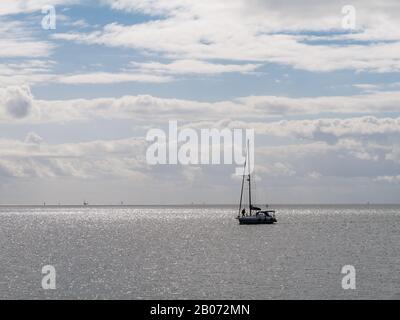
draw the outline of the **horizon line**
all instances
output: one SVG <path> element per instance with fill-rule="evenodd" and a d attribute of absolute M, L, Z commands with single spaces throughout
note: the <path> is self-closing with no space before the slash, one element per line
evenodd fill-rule
<path fill-rule="evenodd" d="M 161 206 L 178 206 L 184 207 L 193 206 L 197 207 L 206 206 L 238 206 L 238 204 L 232 204 L 224 203 L 226 204 L 208 203 L 192 203 L 170 204 L 86 204 L 88 205 L 80 204 L 73 204 L 69 203 L 65 204 L 60 203 L 58 204 L 46 204 L 0 204 L 0 207 L 138 207 Z M 368 202 L 363 203 L 276 203 L 268 204 L 268 207 L 273 206 L 319 206 L 317 205 L 327 206 L 338 205 L 336 206 L 357 205 L 363 206 L 374 205 L 400 205 L 400 203 Z"/>

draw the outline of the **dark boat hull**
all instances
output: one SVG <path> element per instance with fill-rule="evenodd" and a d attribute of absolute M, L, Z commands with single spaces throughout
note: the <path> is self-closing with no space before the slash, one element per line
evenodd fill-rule
<path fill-rule="evenodd" d="M 239 224 L 247 225 L 262 224 L 272 224 L 276 222 L 277 222 L 275 218 L 269 217 L 255 216 L 251 216 L 249 217 L 240 217 L 238 218 L 239 222 Z"/>

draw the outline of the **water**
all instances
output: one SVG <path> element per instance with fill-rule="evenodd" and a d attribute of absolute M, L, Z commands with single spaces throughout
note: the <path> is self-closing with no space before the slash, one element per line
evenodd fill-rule
<path fill-rule="evenodd" d="M 278 224 L 273 225 L 239 226 L 234 217 L 236 209 L 227 207 L 38 207 L 0 207 L 0 299 L 60 299 L 232 299 L 400 299 L 400 206 L 278 206 L 277 211 Z M 57 290 L 43 290 L 41 286 L 41 267 L 49 264 L 57 270 Z M 340 268 L 349 264 L 356 267 L 356 290 L 342 290 Z"/>

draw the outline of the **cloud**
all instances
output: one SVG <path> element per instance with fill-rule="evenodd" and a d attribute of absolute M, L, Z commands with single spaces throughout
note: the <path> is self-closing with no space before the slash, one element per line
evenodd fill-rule
<path fill-rule="evenodd" d="M 357 88 L 364 91 L 365 92 L 377 92 L 384 89 L 387 90 L 391 90 L 395 89 L 400 88 L 400 82 L 393 82 L 391 83 L 378 83 L 372 84 L 374 83 L 368 83 L 354 84 L 353 87 Z"/>
<path fill-rule="evenodd" d="M 313 171 L 309 173 L 308 172 L 308 176 L 312 179 L 320 179 L 322 175 L 318 172 L 314 171 Z"/>
<path fill-rule="evenodd" d="M 27 21 L 16 21 L 1 17 L 0 13 L 0 87 L 23 85 L 31 85 L 39 83 L 49 82 L 52 78 L 51 73 L 52 68 L 55 62 L 47 58 L 52 55 L 56 46 L 49 41 L 38 38 L 35 32 L 36 29 Z M 0 6 L 4 5 L 1 1 Z M 23 7 L 22 2 L 19 3 Z"/>
<path fill-rule="evenodd" d="M 158 166 L 148 165 L 146 159 L 146 149 L 149 143 L 142 137 L 133 137 L 115 140 L 96 140 L 85 142 L 50 144 L 35 133 L 31 131 L 23 141 L 12 139 L 0 139 L 0 176 L 6 177 L 10 179 L 31 179 L 35 178 L 46 179 L 76 179 L 80 180 L 97 179 L 107 179 L 108 183 L 112 179 L 133 179 L 137 182 L 151 181 L 159 183 L 160 179 L 171 180 L 171 172 L 170 168 L 163 169 Z M 202 171 L 200 167 L 193 167 L 181 166 L 174 169 L 173 174 L 174 180 L 179 179 L 190 184 L 193 183 L 194 179 L 201 176 Z"/>
<path fill-rule="evenodd" d="M 12 15 L 24 13 L 29 13 L 37 11 L 41 11 L 43 7 L 50 4 L 54 6 L 61 5 L 65 5 L 76 4 L 80 2 L 80 0 L 53 0 L 50 2 L 47 0 L 2 0 L 0 3 L 0 16 Z"/>
<path fill-rule="evenodd" d="M 69 177 L 80 178 L 85 179 L 89 178 L 110 177 L 144 177 L 146 169 L 144 146 L 145 148 L 146 143 L 144 139 L 133 138 L 109 141 L 104 140 L 76 143 L 69 143 L 54 145 L 48 144 L 39 136 L 34 132 L 29 133 L 24 141 L 14 140 L 0 139 L 0 151 L 2 155 L 0 165 L 4 172 L 7 172 L 9 177 L 22 178 L 46 178 Z"/>
<path fill-rule="evenodd" d="M 386 156 L 386 160 L 389 160 L 394 162 L 400 164 L 400 145 L 394 145 L 393 148 L 392 147 L 390 151 Z"/>
<path fill-rule="evenodd" d="M 290 164 L 286 163 L 278 162 L 274 162 L 276 163 L 257 165 L 256 168 L 256 173 L 259 174 L 264 174 L 268 176 L 276 176 L 274 177 L 284 176 L 288 177 L 292 176 L 296 174 L 296 172 L 292 167 Z"/>
<path fill-rule="evenodd" d="M 256 64 L 226 64 L 210 63 L 205 61 L 193 60 L 177 60 L 170 63 L 151 62 L 139 63 L 133 62 L 131 63 L 133 67 L 146 72 L 153 72 L 163 74 L 210 74 L 233 73 L 246 73 L 254 71 L 260 66 Z"/>
<path fill-rule="evenodd" d="M 253 96 L 237 99 L 237 101 L 247 105 L 253 109 L 256 115 L 261 111 L 272 115 L 295 114 L 302 115 L 320 113 L 339 113 L 343 114 L 360 113 L 400 112 L 399 104 L 400 96 L 400 92 L 396 91 L 388 92 L 377 92 L 359 95 L 346 96 L 314 97 L 309 98 L 305 97 L 294 98 L 278 96 Z"/>
<path fill-rule="evenodd" d="M 232 121 L 226 125 L 231 128 L 254 128 L 257 136 L 260 140 L 264 137 L 271 139 L 278 137 L 282 139 L 283 147 L 269 147 L 265 150 L 261 147 L 260 152 L 266 155 L 269 154 L 268 158 L 276 159 L 275 155 L 278 154 L 278 159 L 286 159 L 303 158 L 309 156 L 320 156 L 328 153 L 341 154 L 344 156 L 350 156 L 359 160 L 376 162 L 381 161 L 392 161 L 395 163 L 400 163 L 400 156 L 398 142 L 400 138 L 400 118 L 379 118 L 371 116 L 366 116 L 362 117 L 355 117 L 343 119 L 327 118 L 308 120 L 300 120 L 268 122 L 259 123 L 238 121 Z M 287 145 L 288 141 L 297 144 Z"/>
<path fill-rule="evenodd" d="M 80 99 L 57 101 L 35 100 L 28 87 L 9 87 L 0 90 L 0 118 L 9 125 L 15 123 L 33 124 L 54 122 L 67 124 L 71 121 L 95 121 L 99 119 L 116 120 L 132 119 L 132 125 L 143 131 L 150 127 L 161 127 L 167 125 L 170 119 L 179 120 L 180 126 L 194 128 L 255 128 L 258 144 L 256 150 L 258 157 L 257 164 L 260 168 L 256 173 L 270 177 L 317 177 L 311 172 L 317 172 L 324 176 L 336 176 L 338 169 L 335 161 L 349 161 L 349 167 L 361 162 L 365 172 L 355 173 L 363 177 L 369 169 L 371 175 L 380 176 L 393 174 L 394 166 L 399 163 L 398 144 L 400 133 L 400 118 L 371 116 L 324 118 L 320 114 L 327 104 L 331 109 L 337 102 L 343 107 L 347 104 L 347 109 L 336 109 L 345 111 L 345 115 L 377 106 L 376 114 L 380 114 L 381 110 L 398 110 L 394 92 L 384 93 L 374 93 L 352 97 L 323 97 L 294 99 L 283 97 L 251 97 L 211 103 L 186 100 L 158 98 L 146 95 L 115 98 Z M 92 141 L 84 143 L 67 143 L 51 145 L 31 131 L 23 141 L 0 141 L 0 148 L 2 156 L 1 172 L 10 177 L 72 177 L 86 179 L 96 177 L 132 177 L 139 175 L 143 179 L 151 179 L 163 173 L 148 167 L 144 159 L 145 151 L 144 135 L 137 138 L 107 141 Z M 281 115 L 296 114 L 306 111 L 322 118 L 317 119 L 287 120 L 276 120 L 278 106 L 282 109 Z M 189 181 L 201 171 L 191 170 L 179 171 L 185 181 Z M 268 145 L 269 140 L 282 139 L 279 146 Z M 387 169 L 382 172 L 372 163 Z M 253 103 L 261 100 L 264 104 Z"/>
<path fill-rule="evenodd" d="M 358 136 L 362 136 L 369 139 L 371 135 L 400 135 L 400 118 L 379 118 L 371 116 L 365 116 L 363 117 L 354 117 L 345 119 L 333 118 L 310 120 L 285 120 L 267 123 L 247 123 L 245 127 L 252 127 L 256 129 L 258 134 L 271 135 L 273 136 L 284 137 L 292 136 L 297 138 L 318 140 L 331 141 L 332 137 L 337 138 Z M 241 125 L 238 123 L 232 123 L 230 126 Z"/>
<path fill-rule="evenodd" d="M 5 63 L 0 65 L 0 86 L 4 87 L 13 86 L 18 86 L 39 84 L 48 83 L 51 81 L 54 81 L 54 75 L 52 75 L 52 70 L 55 64 L 55 62 L 51 60 L 27 59 L 22 61 Z"/>
<path fill-rule="evenodd" d="M 29 132 L 26 137 L 25 140 L 26 143 L 31 144 L 39 145 L 44 142 L 43 138 L 34 132 Z"/>
<path fill-rule="evenodd" d="M 13 57 L 11 58 L 24 57 L 32 58 L 39 57 L 46 57 L 50 55 L 54 48 L 54 46 L 48 42 L 44 41 L 31 40 L 17 39 L 6 39 L 2 38 L 4 39 L 0 39 L 0 46 L 3 50 L 0 50 L 0 58 L 6 58 Z"/>
<path fill-rule="evenodd" d="M 105 1 L 114 9 L 154 16 L 152 20 L 131 25 L 124 25 L 117 23 L 110 23 L 101 30 L 87 33 L 58 33 L 53 38 L 85 43 L 136 49 L 145 52 L 156 52 L 169 59 L 188 60 L 209 60 L 250 61 L 260 63 L 275 63 L 289 65 L 295 68 L 316 72 L 327 72 L 343 69 L 374 72 L 400 72 L 399 53 L 400 49 L 400 5 L 394 1 L 389 1 L 378 6 L 372 1 L 353 1 L 352 5 L 356 7 L 358 29 L 352 32 L 342 29 L 342 5 L 335 3 L 330 4 L 313 1 L 301 4 L 297 1 L 284 1 L 279 4 L 271 1 L 243 0 L 226 1 L 218 0 L 208 0 L 197 2 L 184 0 L 167 2 L 158 0 L 152 1 Z M 324 34 L 322 36 L 314 35 L 319 32 Z"/>
<path fill-rule="evenodd" d="M 0 13 L 0 47 L 2 48 L 0 51 L 0 58 L 21 58 L 26 57 L 30 59 L 42 57 L 47 57 L 51 55 L 55 47 L 54 45 L 48 41 L 36 39 L 33 35 L 33 33 L 30 28 L 26 23 L 2 18 Z"/>
<path fill-rule="evenodd" d="M 61 83 L 77 85 L 82 84 L 103 84 L 127 82 L 158 83 L 164 83 L 176 80 L 172 75 L 197 74 L 205 74 L 205 75 L 237 72 L 238 73 L 246 73 L 254 71 L 259 66 L 254 64 L 244 64 L 240 65 L 224 64 L 218 64 L 194 60 L 181 60 L 168 63 L 151 62 L 143 63 L 132 62 L 129 67 L 122 72 L 100 72 L 53 76 L 54 80 Z"/>
<path fill-rule="evenodd" d="M 353 86 L 356 88 L 366 91 L 373 91 L 377 90 L 381 88 L 381 85 L 377 84 L 354 84 Z"/>
<path fill-rule="evenodd" d="M 308 120 L 295 122 L 283 121 L 267 126 L 262 122 L 253 121 L 258 119 L 269 120 L 279 117 L 295 115 L 318 115 L 322 118 L 329 114 L 347 115 L 362 114 L 379 114 L 383 112 L 399 113 L 400 92 L 378 92 L 352 96 L 341 96 L 302 98 L 295 98 L 271 96 L 255 96 L 215 102 L 202 102 L 190 100 L 159 98 L 148 95 L 126 96 L 115 98 L 78 99 L 66 100 L 35 100 L 26 89 L 18 89 L 11 87 L 12 89 L 0 89 L 0 110 L 12 110 L 14 116 L 24 116 L 26 122 L 37 123 L 42 122 L 63 122 L 94 119 L 134 119 L 138 121 L 150 121 L 154 123 L 167 122 L 171 119 L 175 120 L 196 122 L 203 121 L 217 121 L 223 119 L 228 115 L 231 120 L 239 121 L 244 119 L 254 127 L 268 134 L 280 135 L 279 131 L 286 134 L 290 129 L 293 134 L 307 136 L 319 134 L 340 134 L 340 131 L 363 130 L 367 133 L 372 128 L 376 134 L 383 130 L 397 131 L 398 125 L 398 120 L 370 118 L 359 119 L 353 123 L 348 123 L 339 119 L 318 121 Z M 5 104 L 10 98 L 6 92 L 21 92 L 21 106 L 12 102 Z M 27 116 L 23 111 L 29 109 L 29 103 L 23 105 L 23 101 L 27 101 L 34 105 L 36 111 Z M 0 121 L 8 121 L 7 113 L 0 114 Z M 284 126 L 288 126 L 288 130 L 280 131 Z"/>
<path fill-rule="evenodd" d="M 375 179 L 375 181 L 381 182 L 396 183 L 400 183 L 400 175 L 395 175 L 397 176 L 380 176 Z"/>
<path fill-rule="evenodd" d="M 74 85 L 91 84 L 107 84 L 127 82 L 154 83 L 166 83 L 174 80 L 173 77 L 167 75 L 144 73 L 142 71 L 134 70 L 127 72 L 99 72 L 68 74 L 54 74 L 53 69 L 55 62 L 51 60 L 39 60 L 28 60 L 18 63 L 14 63 L 0 64 L 0 84 L 4 86 L 29 85 L 59 83 Z"/>
<path fill-rule="evenodd" d="M 144 182 L 153 187 L 164 184 L 170 187 L 179 180 L 180 187 L 195 188 L 202 184 L 223 187 L 231 191 L 230 167 L 196 166 L 151 166 L 147 164 L 145 156 L 148 144 L 143 135 L 121 139 L 97 140 L 69 143 L 49 143 L 33 131 L 23 139 L 0 139 L 0 175 L 3 182 L 38 179 L 39 183 L 47 180 L 63 182 L 74 180 L 82 183 L 95 180 L 120 183 L 126 181 Z M 369 139 L 343 137 L 333 144 L 322 141 L 283 141 L 279 143 L 267 141 L 257 135 L 255 151 L 257 186 L 264 188 L 267 179 L 269 190 L 286 190 L 293 187 L 307 188 L 313 180 L 318 180 L 319 187 L 324 188 L 333 179 L 339 186 L 355 184 L 354 178 L 362 178 L 371 183 L 375 183 L 374 188 L 382 182 L 389 181 L 389 178 L 376 179 L 376 177 L 391 177 L 398 175 L 399 166 L 387 157 L 395 146 L 392 134 L 386 134 L 388 140 L 374 142 Z M 374 154 L 379 156 L 379 162 L 374 160 Z M 372 155 L 368 159 L 365 155 Z"/>
<path fill-rule="evenodd" d="M 33 107 L 34 99 L 30 91 L 29 87 L 25 86 L 18 86 L 16 87 L 8 87 L 4 89 L 0 89 L 0 112 L 2 111 L 7 119 L 10 117 L 15 119 L 19 119 L 26 118 L 30 114 Z"/>
<path fill-rule="evenodd" d="M 63 83 L 76 85 L 81 84 L 105 84 L 127 82 L 133 82 L 156 83 L 163 83 L 172 81 L 172 77 L 165 76 L 146 74 L 124 73 L 116 73 L 98 72 L 93 73 L 89 73 L 79 74 L 60 76 L 57 77 L 57 81 Z"/>

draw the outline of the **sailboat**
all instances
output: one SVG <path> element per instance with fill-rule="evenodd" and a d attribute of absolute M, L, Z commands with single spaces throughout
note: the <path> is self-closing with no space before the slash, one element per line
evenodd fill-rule
<path fill-rule="evenodd" d="M 261 210 L 261 208 L 252 205 L 251 188 L 251 172 L 250 163 L 249 141 L 247 143 L 246 157 L 245 159 L 243 173 L 241 187 L 241 191 L 239 209 L 237 218 L 240 224 L 247 224 L 245 225 L 254 224 L 272 224 L 277 222 L 275 215 L 275 210 L 268 210 L 268 204 L 267 206 L 267 210 Z M 245 179 L 248 183 L 248 189 L 249 193 L 248 196 L 249 200 L 248 213 L 244 205 L 242 206 L 243 195 L 244 189 Z M 248 166 L 248 174 L 246 174 L 246 169 Z"/>

